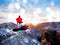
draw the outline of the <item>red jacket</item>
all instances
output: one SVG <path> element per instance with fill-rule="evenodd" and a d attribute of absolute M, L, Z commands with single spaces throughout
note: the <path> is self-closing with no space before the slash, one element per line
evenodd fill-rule
<path fill-rule="evenodd" d="M 22 19 L 23 18 L 20 17 L 16 18 L 17 23 L 22 23 Z"/>

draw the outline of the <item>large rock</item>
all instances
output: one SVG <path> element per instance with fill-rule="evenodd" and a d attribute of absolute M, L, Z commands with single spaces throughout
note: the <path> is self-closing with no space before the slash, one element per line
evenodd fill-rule
<path fill-rule="evenodd" d="M 3 25 L 0 29 L 0 45 L 41 45 L 41 44 L 37 39 L 37 37 L 41 37 L 39 31 L 36 30 L 38 29 L 32 29 L 22 30 L 15 32 L 14 33 L 13 28 L 16 28 L 14 26 L 16 25 L 14 24 L 9 23 L 7 27 L 5 23 L 4 25 L 2 24 Z M 0 26 L 1 26 L 1 25 L 0 24 Z M 5 26 L 6 26 L 6 27 L 5 28 Z M 9 26 L 9 27 L 8 28 L 8 26 Z M 12 28 L 9 28 L 10 27 Z M 27 32 L 27 30 L 28 30 L 28 31 Z M 30 31 L 30 32 L 29 33 L 29 31 Z"/>
<path fill-rule="evenodd" d="M 41 40 L 42 35 L 41 35 L 39 30 L 34 28 L 29 28 L 31 29 L 27 29 L 26 32 L 31 38 L 35 38 L 36 39 L 40 38 Z"/>
<path fill-rule="evenodd" d="M 25 31 L 25 30 L 22 31 L 14 32 L 10 34 L 9 32 L 9 35 L 7 35 L 8 33 L 3 36 L 2 36 L 1 40 L 2 39 L 0 43 L 2 44 L 0 45 L 41 45 L 39 41 L 30 37 L 31 36 L 28 36 L 26 32 Z M 6 35 L 6 36 L 5 37 L 5 35 Z"/>

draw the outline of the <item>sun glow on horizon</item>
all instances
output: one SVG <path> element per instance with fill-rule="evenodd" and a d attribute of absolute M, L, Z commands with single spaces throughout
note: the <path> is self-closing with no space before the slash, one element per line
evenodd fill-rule
<path fill-rule="evenodd" d="M 20 15 L 22 17 L 24 23 L 32 23 L 34 25 L 38 24 L 38 23 L 42 23 L 42 22 L 52 22 L 52 21 L 60 21 L 59 19 L 60 19 L 60 9 L 57 8 L 57 7 L 54 7 L 54 3 L 52 2 L 52 4 L 50 6 L 47 6 L 45 9 L 45 10 L 42 10 L 41 8 L 34 8 L 34 7 L 31 7 L 26 9 L 23 7 L 20 6 L 19 3 L 16 2 L 14 3 L 9 4 L 7 8 L 8 8 L 8 11 L 11 11 L 5 15 L 5 16 L 7 15 L 9 15 L 7 16 L 8 18 L 7 19 L 8 22 L 13 22 L 16 23 L 16 19 Z M 27 0 L 24 2 L 24 0 L 22 1 L 25 3 L 27 2 Z M 17 10 L 17 12 L 14 12 L 15 10 Z M 4 14 L 5 12 L 3 12 Z M 44 12 L 44 11 L 46 11 Z M 43 13 L 45 13 L 43 14 Z M 3 15 L 3 14 L 2 14 Z M 45 14 L 46 14 L 46 15 Z M 45 16 L 44 16 L 45 15 Z"/>

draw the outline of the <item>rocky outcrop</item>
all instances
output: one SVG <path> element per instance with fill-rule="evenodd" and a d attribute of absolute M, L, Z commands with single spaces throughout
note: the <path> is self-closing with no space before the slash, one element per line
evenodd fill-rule
<path fill-rule="evenodd" d="M 14 33 L 13 29 L 16 24 L 10 23 L 3 23 L 5 24 L 1 24 L 0 27 L 0 45 L 42 45 L 38 40 L 38 38 L 41 38 L 41 36 L 40 32 L 36 29 L 30 29 L 32 28 L 29 29 L 16 31 Z M 9 29 L 9 27 L 10 27 L 10 28 Z"/>

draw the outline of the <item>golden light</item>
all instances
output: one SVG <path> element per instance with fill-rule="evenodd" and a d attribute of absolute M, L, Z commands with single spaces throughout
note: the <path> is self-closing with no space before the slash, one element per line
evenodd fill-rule
<path fill-rule="evenodd" d="M 36 25 L 41 22 L 39 21 L 34 21 L 30 22 L 34 25 Z"/>

